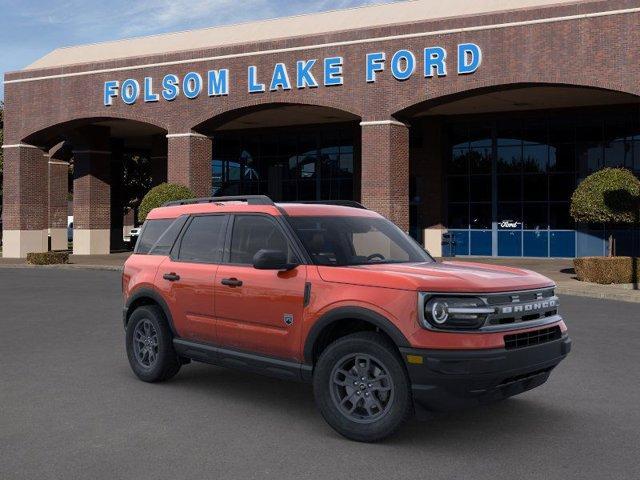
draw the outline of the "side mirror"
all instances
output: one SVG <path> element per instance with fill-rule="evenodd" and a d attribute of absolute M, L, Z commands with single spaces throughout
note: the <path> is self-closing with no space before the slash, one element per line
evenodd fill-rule
<path fill-rule="evenodd" d="M 274 250 L 260 249 L 255 255 L 253 259 L 253 265 L 255 269 L 264 270 L 276 270 L 287 271 L 295 268 L 299 265 L 295 263 L 289 263 L 287 260 L 287 256 L 285 252 L 278 250 Z"/>

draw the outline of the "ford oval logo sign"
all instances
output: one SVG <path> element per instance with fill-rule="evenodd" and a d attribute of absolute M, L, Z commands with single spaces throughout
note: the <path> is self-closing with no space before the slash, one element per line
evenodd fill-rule
<path fill-rule="evenodd" d="M 512 220 L 504 220 L 499 223 L 499 227 L 501 228 L 508 229 L 517 229 L 521 223 L 521 222 L 516 221 Z"/>

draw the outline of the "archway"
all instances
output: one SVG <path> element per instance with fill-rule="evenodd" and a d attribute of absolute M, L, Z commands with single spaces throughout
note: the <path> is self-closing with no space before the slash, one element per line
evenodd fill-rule
<path fill-rule="evenodd" d="M 640 173 L 640 98 L 626 93 L 567 85 L 517 84 L 477 90 L 429 100 L 402 110 L 396 114 L 411 124 L 411 224 L 414 235 L 422 237 L 435 254 L 446 253 L 441 250 L 442 232 L 449 231 L 455 242 L 455 254 L 485 256 L 565 257 L 603 254 L 605 233 L 601 227 L 576 225 L 569 215 L 570 196 L 578 182 L 591 172 L 607 166 L 626 167 Z M 637 239 L 632 231 L 621 234 L 626 252 L 631 252 Z"/>
<path fill-rule="evenodd" d="M 224 195 L 265 194 L 276 200 L 286 201 L 297 200 L 326 200 L 359 199 L 360 184 L 359 179 L 360 117 L 351 113 L 325 106 L 277 103 L 248 107 L 224 113 L 197 125 L 193 131 L 213 138 L 212 167 L 212 192 L 214 196 Z"/>
<path fill-rule="evenodd" d="M 125 237 L 134 224 L 132 213 L 148 188 L 167 179 L 167 150 L 166 129 L 148 123 L 125 119 L 99 117 L 73 120 L 46 127 L 25 137 L 9 151 L 12 157 L 7 166 L 22 183 L 30 180 L 23 173 L 26 167 L 40 183 L 31 190 L 8 184 L 10 202 L 6 202 L 13 223 L 4 227 L 7 231 L 28 232 L 29 238 L 38 238 L 25 246 L 25 233 L 15 234 L 16 248 L 9 247 L 9 256 L 23 256 L 27 251 L 40 251 L 44 249 L 67 250 L 69 241 L 73 240 L 73 252 L 77 254 L 105 254 L 126 248 Z M 72 236 L 67 232 L 72 224 Z"/>

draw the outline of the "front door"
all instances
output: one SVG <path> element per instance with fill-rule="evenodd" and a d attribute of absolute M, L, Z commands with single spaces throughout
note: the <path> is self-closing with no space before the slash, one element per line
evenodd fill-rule
<path fill-rule="evenodd" d="M 225 262 L 219 267 L 216 277 L 215 312 L 218 323 L 219 343 L 223 346 L 288 359 L 299 360 L 299 352 L 306 274 L 306 266 L 302 265 L 290 271 L 258 270 L 253 267 L 253 256 L 261 249 L 281 250 L 287 253 L 289 260 L 299 262 L 281 226 L 271 217 L 263 215 L 236 215 L 233 222 L 230 244 Z"/>
<path fill-rule="evenodd" d="M 216 274 L 222 259 L 227 225 L 229 217 L 225 215 L 201 215 L 192 217 L 185 228 L 185 232 L 174 248 L 171 257 L 166 259 L 159 267 L 157 284 L 170 308 L 176 330 L 181 337 L 203 342 L 217 343 L 214 312 L 214 295 Z"/>

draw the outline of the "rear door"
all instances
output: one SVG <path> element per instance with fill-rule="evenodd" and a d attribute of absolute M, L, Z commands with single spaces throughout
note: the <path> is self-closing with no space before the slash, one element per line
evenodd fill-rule
<path fill-rule="evenodd" d="M 272 216 L 249 214 L 234 216 L 225 262 L 219 268 L 216 277 L 216 294 L 215 307 L 220 345 L 281 358 L 298 360 L 303 310 L 307 266 L 301 265 L 291 271 L 258 270 L 253 267 L 253 256 L 261 249 L 283 250 L 287 253 L 291 262 L 300 263 L 299 254 L 280 224 Z"/>
<path fill-rule="evenodd" d="M 214 312 L 214 291 L 216 275 L 223 253 L 229 215 L 198 215 L 190 218 L 181 237 L 174 246 L 170 256 L 159 266 L 156 284 L 162 291 L 171 311 L 175 327 L 181 337 L 208 343 L 217 343 L 217 336 Z"/>

